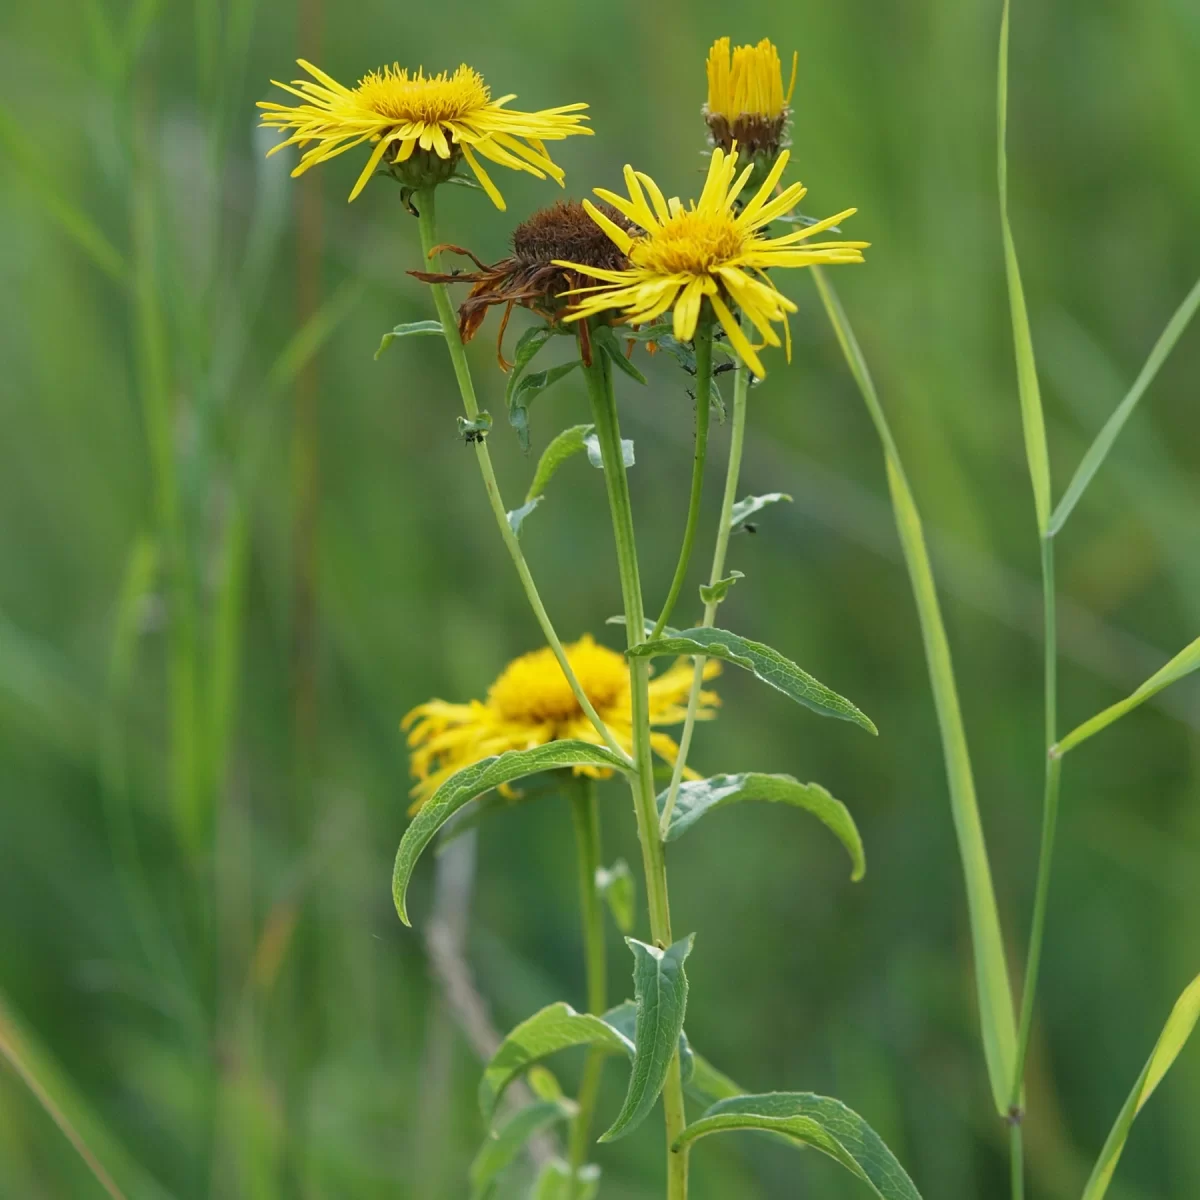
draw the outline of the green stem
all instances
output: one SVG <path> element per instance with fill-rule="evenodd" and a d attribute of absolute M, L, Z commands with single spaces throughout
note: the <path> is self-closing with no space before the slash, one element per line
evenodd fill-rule
<path fill-rule="evenodd" d="M 537 620 L 582 710 L 594 726 L 608 748 L 628 763 L 630 759 L 598 714 L 579 683 L 541 599 L 518 541 L 509 523 L 496 478 L 486 440 L 477 440 L 474 445 L 478 465 L 496 522 Z M 480 412 L 464 349 L 446 286 L 431 283 L 430 288 L 449 352 L 465 410 L 469 419 L 476 420 Z M 430 262 L 432 249 L 437 245 L 435 191 L 431 188 L 417 193 L 420 236 L 424 260 Z"/>
<path fill-rule="evenodd" d="M 596 433 L 601 451 L 619 567 L 628 645 L 633 646 L 645 641 L 645 620 L 629 493 L 610 369 L 606 356 L 598 355 L 584 368 Z M 643 861 L 652 939 L 662 949 L 670 945 L 672 940 L 664 850 L 658 829 L 649 718 L 648 660 L 640 656 L 629 660 L 634 769 L 630 779 Z M 663 1092 L 667 1153 L 668 1200 L 687 1200 L 687 1156 L 670 1151 L 686 1124 L 678 1050 L 672 1058 Z"/>
<path fill-rule="evenodd" d="M 587 987 L 587 1011 L 601 1016 L 607 1009 L 607 974 L 604 915 L 596 883 L 601 856 L 600 822 L 594 780 L 584 777 L 573 781 L 572 804 L 579 872 L 579 885 Z M 572 1200 L 579 1192 L 579 1171 L 586 1164 L 590 1142 L 590 1131 L 606 1054 L 594 1047 L 587 1056 L 577 1097 L 578 1112 L 571 1125 L 569 1144 Z"/>
<path fill-rule="evenodd" d="M 711 388 L 713 357 L 713 328 L 711 311 L 706 301 L 697 328 L 694 342 L 696 359 L 695 420 L 695 446 L 689 505 L 683 541 L 674 576 L 665 602 L 651 635 L 651 641 L 659 636 L 669 620 L 684 584 L 697 532 L 705 467 L 711 407 Z"/>
<path fill-rule="evenodd" d="M 714 587 L 723 576 L 743 452 L 749 378 L 749 371 L 740 361 L 735 368 L 733 409 L 731 421 L 731 443 L 718 531 L 710 575 L 710 586 Z M 675 805 L 691 745 L 702 686 L 706 659 L 700 656 L 696 661 L 679 748 L 660 824 L 661 832 L 664 837 Z M 711 626 L 715 619 L 719 601 L 706 603 L 702 625 Z"/>
<path fill-rule="evenodd" d="M 1044 936 L 1059 804 L 1061 759 L 1049 754 L 1057 739 L 1057 653 L 1054 543 L 1052 537 L 1044 537 L 1041 542 L 1044 616 L 1044 692 L 1046 753 L 1042 833 L 1033 914 L 1024 983 L 1011 1100 L 1014 1119 L 1020 1120 L 1025 1066 L 1028 1051 Z"/>
<path fill-rule="evenodd" d="M 1012 1200 L 1024 1200 L 1024 1161 L 1023 1134 L 1020 1122 L 1013 1120 L 1010 1126 L 1010 1156 L 1011 1196 Z"/>

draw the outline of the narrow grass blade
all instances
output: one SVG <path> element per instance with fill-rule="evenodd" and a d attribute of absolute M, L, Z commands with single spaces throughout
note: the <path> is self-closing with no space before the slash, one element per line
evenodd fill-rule
<path fill-rule="evenodd" d="M 1109 452 L 1117 437 L 1200 306 L 1200 281 L 1197 281 L 1168 323 L 1131 388 L 1106 422 L 1082 459 L 1065 493 L 1052 514 L 1047 532 L 1051 537 L 1059 532 Z"/>
<path fill-rule="evenodd" d="M 1200 1017 L 1200 975 L 1182 993 L 1173 1009 L 1154 1049 L 1119 1114 L 1084 1190 L 1082 1200 L 1101 1200 L 1106 1193 L 1122 1153 L 1134 1120 L 1186 1044 Z"/>
<path fill-rule="evenodd" d="M 995 895 L 951 654 L 919 513 L 867 363 L 838 297 L 819 267 L 809 271 L 883 446 L 888 483 L 900 541 L 917 608 L 942 743 L 953 819 L 963 867 L 974 956 L 982 1041 L 995 1105 L 1001 1115 L 1006 1114 L 1016 1055 L 1016 1029 L 1012 995 Z"/>
<path fill-rule="evenodd" d="M 1047 534 L 1050 517 L 1051 493 L 1049 463 L 1044 420 L 1034 352 L 1026 304 L 1015 245 L 1008 214 L 1007 117 L 1010 2 L 1005 0 L 1001 26 L 998 72 L 998 179 L 1001 225 L 1009 293 L 1018 385 L 1027 458 L 1033 490 L 1039 533 Z"/>
<path fill-rule="evenodd" d="M 1200 638 L 1197 638 L 1129 696 L 1099 713 L 1076 728 L 1053 747 L 1051 753 L 1056 757 L 1060 757 L 1170 685 L 1200 667 Z"/>

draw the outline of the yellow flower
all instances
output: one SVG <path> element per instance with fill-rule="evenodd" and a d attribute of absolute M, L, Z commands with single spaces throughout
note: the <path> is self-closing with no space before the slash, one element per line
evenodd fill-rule
<path fill-rule="evenodd" d="M 302 58 L 297 63 L 316 80 L 298 80 L 289 85 L 271 81 L 305 103 L 289 106 L 259 101 L 263 126 L 294 132 L 269 153 L 293 144 L 317 143 L 305 151 L 293 175 L 368 141 L 375 146 L 348 199 L 354 200 L 388 151 L 395 150 L 389 162 L 416 187 L 447 179 L 461 155 L 498 209 L 505 209 L 503 198 L 480 162 L 481 158 L 543 178 L 548 175 L 562 186 L 563 172 L 550 158 L 543 142 L 593 132 L 581 124 L 586 103 L 529 113 L 505 109 L 512 94 L 493 101 L 482 76 L 464 64 L 454 72 L 426 76 L 421 68 L 414 74 L 396 64 L 369 73 L 351 90 Z"/>
<path fill-rule="evenodd" d="M 717 39 L 710 49 L 707 61 L 708 98 L 704 114 L 715 144 L 728 152 L 736 144 L 751 155 L 762 152 L 774 159 L 782 143 L 797 73 L 798 55 L 793 55 L 791 78 L 786 93 L 783 86 L 782 69 L 778 51 L 770 39 L 764 39 L 755 46 L 748 45 L 731 48 L 730 38 Z"/>
<path fill-rule="evenodd" d="M 713 150 L 707 179 L 699 201 L 685 208 L 677 197 L 667 202 L 651 177 L 625 166 L 628 199 L 599 187 L 594 192 L 646 232 L 631 234 L 606 217 L 591 201 L 583 201 L 588 212 L 632 263 L 628 270 L 616 270 L 565 262 L 558 263 L 605 282 L 569 293 L 582 296 L 568 321 L 591 317 L 609 310 L 620 310 L 629 324 L 646 324 L 673 308 L 673 334 L 679 342 L 693 339 L 703 301 L 708 300 L 734 348 L 760 379 L 765 373 L 757 353 L 729 306 L 737 305 L 769 346 L 781 345 L 772 323 L 783 322 L 791 351 L 786 315 L 797 309 L 765 273 L 768 268 L 861 262 L 866 242 L 805 242 L 854 213 L 853 208 L 786 235 L 769 239 L 760 231 L 792 209 L 807 191 L 796 183 L 771 196 L 788 162 L 788 152 L 782 152 L 754 197 L 739 210 L 736 203 L 755 166 L 752 161 L 737 177 L 738 153 L 726 155 L 719 147 Z"/>
<path fill-rule="evenodd" d="M 418 809 L 447 777 L 464 767 L 491 755 L 573 739 L 602 745 L 600 736 L 580 707 L 552 651 L 547 646 L 513 660 L 489 688 L 486 700 L 457 704 L 434 699 L 411 710 L 402 721 L 412 753 L 411 769 L 418 782 L 412 791 Z M 628 665 L 622 655 L 600 645 L 587 635 L 563 648 L 585 694 L 620 745 L 632 753 L 632 722 Z M 649 684 L 650 720 L 656 726 L 682 723 L 694 672 L 690 661 L 681 660 Z M 652 749 L 671 764 L 679 751 L 676 742 L 663 732 L 651 735 Z M 710 719 L 719 700 L 714 692 L 702 691 L 698 719 Z M 576 766 L 575 773 L 602 779 L 610 773 L 602 767 Z M 719 673 L 720 664 L 709 658 L 704 671 L 707 679 Z"/>

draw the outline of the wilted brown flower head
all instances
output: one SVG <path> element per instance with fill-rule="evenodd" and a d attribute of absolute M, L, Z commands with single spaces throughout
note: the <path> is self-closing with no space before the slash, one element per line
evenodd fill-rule
<path fill-rule="evenodd" d="M 488 266 L 465 248 L 447 244 L 435 247 L 431 255 L 444 251 L 465 255 L 476 264 L 478 271 L 445 273 L 410 271 L 416 278 L 433 283 L 470 282 L 473 287 L 459 309 L 459 331 L 464 343 L 470 341 L 481 326 L 491 305 L 506 306 L 497 338 L 497 356 L 504 371 L 510 369 L 502 350 L 503 336 L 513 308 L 520 305 L 556 324 L 569 306 L 562 293 L 591 282 L 575 272 L 555 264 L 556 258 L 615 271 L 628 267 L 627 259 L 606 233 L 598 227 L 578 201 L 560 201 L 536 212 L 515 229 L 512 236 L 512 254 Z M 636 225 L 612 208 L 604 204 L 605 215 L 626 230 L 636 230 Z"/>

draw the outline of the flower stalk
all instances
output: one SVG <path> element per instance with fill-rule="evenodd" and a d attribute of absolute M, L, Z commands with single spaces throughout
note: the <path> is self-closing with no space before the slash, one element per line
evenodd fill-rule
<path fill-rule="evenodd" d="M 608 748 L 628 762 L 629 757 L 616 741 L 580 685 L 542 601 L 516 536 L 509 523 L 485 438 L 474 441 L 475 455 L 496 522 L 537 620 L 584 713 L 592 723 Z M 431 282 L 430 287 L 468 420 L 475 421 L 479 416 L 479 408 L 457 321 L 445 285 Z M 420 237 L 423 257 L 428 263 L 434 247 L 438 245 L 435 190 L 429 187 L 417 193 Z"/>
<path fill-rule="evenodd" d="M 633 647 L 646 640 L 644 611 L 627 474 L 624 464 L 610 365 L 606 355 L 598 354 L 584 368 L 595 431 L 600 445 L 617 554 L 628 646 Z M 672 940 L 664 846 L 659 836 L 649 722 L 649 663 L 644 657 L 634 657 L 629 662 L 633 720 L 634 769 L 629 776 L 643 861 L 652 939 L 661 950 L 671 945 Z M 687 1200 L 687 1154 L 671 1151 L 686 1124 L 679 1053 L 675 1050 L 662 1094 L 666 1128 L 668 1200 Z"/>

